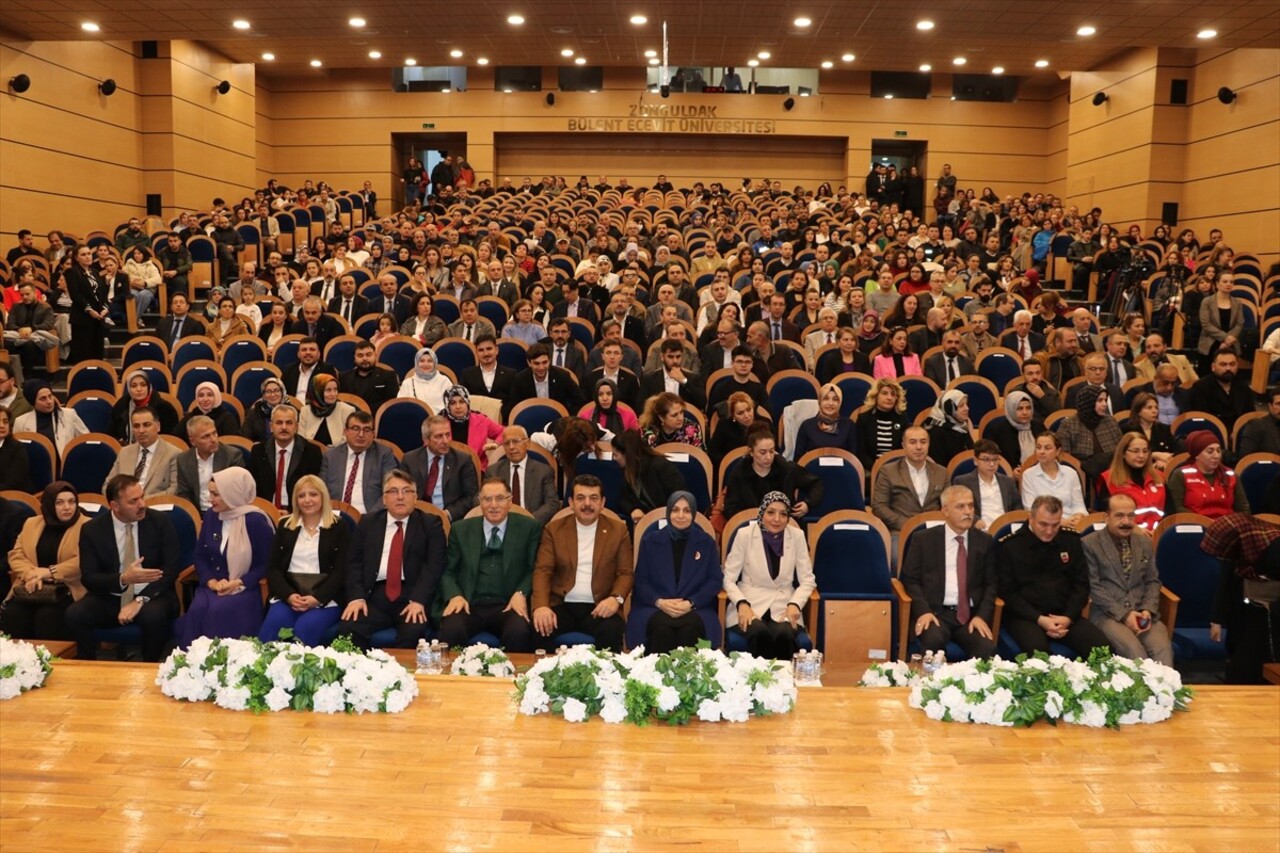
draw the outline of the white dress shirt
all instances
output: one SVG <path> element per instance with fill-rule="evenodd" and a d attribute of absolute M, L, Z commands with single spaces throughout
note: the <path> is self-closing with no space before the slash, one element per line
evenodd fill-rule
<path fill-rule="evenodd" d="M 113 531 L 117 550 L 117 555 L 121 574 L 130 567 L 125 564 L 124 557 L 125 535 L 126 526 L 132 528 L 135 552 L 135 559 L 141 557 L 139 537 L 137 523 L 126 524 L 112 514 Z M 135 595 L 141 594 L 147 583 L 134 583 L 132 588 Z"/>
<path fill-rule="evenodd" d="M 388 511 L 386 522 L 383 547 L 381 552 L 376 580 L 380 582 L 387 580 L 387 564 L 394 535 L 396 531 L 396 525 L 398 521 L 404 525 L 403 537 L 407 539 L 407 524 L 408 518 L 396 520 Z M 405 576 L 403 563 L 400 574 L 403 582 Z"/>
<path fill-rule="evenodd" d="M 918 467 L 907 461 L 906 467 L 918 497 L 920 503 L 923 507 L 926 501 L 929 489 L 929 483 L 927 469 L 927 461 Z"/>
<path fill-rule="evenodd" d="M 594 603 L 594 597 L 591 584 L 593 572 L 594 547 L 598 523 L 586 527 L 575 521 L 577 532 L 577 561 L 575 582 L 573 587 L 565 596 L 565 603 Z"/>

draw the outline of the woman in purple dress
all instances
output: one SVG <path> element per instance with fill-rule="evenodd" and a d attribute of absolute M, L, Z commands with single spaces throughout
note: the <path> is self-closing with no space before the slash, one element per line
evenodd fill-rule
<path fill-rule="evenodd" d="M 198 586 L 190 606 L 176 627 L 177 646 L 184 649 L 201 636 L 236 638 L 257 635 L 262 624 L 264 609 L 259 583 L 265 575 L 274 536 L 274 525 L 266 513 L 254 506 L 255 484 L 252 476 L 245 468 L 232 467 L 214 473 L 209 488 L 211 507 L 205 514 L 194 558 Z"/>

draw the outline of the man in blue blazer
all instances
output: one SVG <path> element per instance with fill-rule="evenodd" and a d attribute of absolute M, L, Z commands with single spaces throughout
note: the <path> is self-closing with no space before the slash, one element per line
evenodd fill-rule
<path fill-rule="evenodd" d="M 394 627 L 397 633 L 396 648 L 412 648 L 427 629 L 429 607 L 435 597 L 445 560 L 445 534 L 440 520 L 415 508 L 418 489 L 411 476 L 398 468 L 385 476 L 383 486 L 384 509 L 365 515 L 358 526 L 351 546 L 347 577 L 347 603 L 339 629 L 340 634 L 350 633 L 355 644 L 364 649 L 371 648 L 373 635 L 384 628 Z"/>
<path fill-rule="evenodd" d="M 377 443 L 374 438 L 374 419 L 368 414 L 357 409 L 346 417 L 344 432 L 345 443 L 337 445 L 324 453 L 320 473 L 332 500 L 348 503 L 363 515 L 383 509 L 382 486 L 384 477 L 398 465 L 393 452 L 385 446 Z"/>
<path fill-rule="evenodd" d="M 439 625 L 439 638 L 450 646 L 467 646 L 474 635 L 484 631 L 497 635 L 503 648 L 510 652 L 532 652 L 535 641 L 528 602 L 532 589 L 532 574 L 542 526 L 529 516 L 511 512 L 512 494 L 506 481 L 488 477 L 480 488 L 481 517 L 466 518 L 453 525 L 450 532 L 446 563 L 432 615 Z"/>

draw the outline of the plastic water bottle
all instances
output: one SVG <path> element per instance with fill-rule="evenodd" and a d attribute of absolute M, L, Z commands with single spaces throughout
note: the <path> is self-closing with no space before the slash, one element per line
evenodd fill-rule
<path fill-rule="evenodd" d="M 931 651 L 925 651 L 923 656 L 922 669 L 923 673 L 926 677 L 932 675 L 936 669 L 934 661 L 934 653 Z"/>
<path fill-rule="evenodd" d="M 431 651 L 425 639 L 419 639 L 416 649 L 416 672 L 419 674 L 428 674 L 430 666 Z"/>
<path fill-rule="evenodd" d="M 442 653 L 439 641 L 433 640 L 430 645 L 428 651 L 428 665 L 427 674 L 438 675 L 443 671 L 442 660 Z"/>
<path fill-rule="evenodd" d="M 935 651 L 933 660 L 935 673 L 947 664 L 946 651 L 941 649 Z"/>

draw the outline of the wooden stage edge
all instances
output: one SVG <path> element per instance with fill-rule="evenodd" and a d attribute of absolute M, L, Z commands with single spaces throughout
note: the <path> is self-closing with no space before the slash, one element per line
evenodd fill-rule
<path fill-rule="evenodd" d="M 933 722 L 908 706 L 906 689 L 802 688 L 794 713 L 736 724 L 638 727 L 517 715 L 510 681 L 419 676 L 422 695 L 403 714 L 352 716 L 285 712 L 259 716 L 170 700 L 154 685 L 155 665 L 65 661 L 57 665 L 46 687 L 0 704 L 0 850 L 242 851 L 247 850 L 884 850 L 1280 850 L 1280 689 L 1200 686 L 1191 711 L 1162 724 L 1107 731 L 1043 724 L 1021 730 Z"/>

